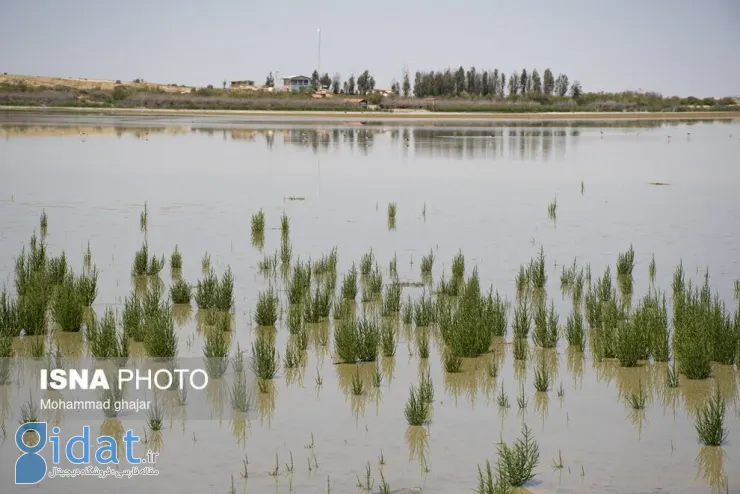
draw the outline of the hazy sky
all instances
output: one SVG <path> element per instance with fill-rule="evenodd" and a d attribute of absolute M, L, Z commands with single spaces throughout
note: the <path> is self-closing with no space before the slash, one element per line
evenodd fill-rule
<path fill-rule="evenodd" d="M 119 79 L 143 78 L 153 82 L 219 86 L 224 79 L 253 79 L 262 84 L 268 71 L 279 71 L 280 76 L 311 73 L 317 66 L 318 44 L 317 28 L 321 28 L 321 72 L 341 73 L 343 79 L 367 69 L 374 75 L 378 87 L 388 87 L 393 78 L 401 79 L 406 64 L 413 78 L 413 71 L 475 65 L 478 70 L 500 68 L 508 75 L 514 70 L 550 68 L 556 75 L 561 72 L 581 82 L 586 91 L 637 89 L 654 90 L 666 94 L 706 96 L 740 95 L 740 0 L 418 0 L 414 1 L 286 0 L 0 0 L 0 73 Z"/>

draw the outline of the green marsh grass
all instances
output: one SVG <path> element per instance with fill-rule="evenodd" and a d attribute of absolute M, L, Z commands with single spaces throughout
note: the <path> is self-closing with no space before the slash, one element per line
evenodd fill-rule
<path fill-rule="evenodd" d="M 728 436 L 728 430 L 724 424 L 726 409 L 726 404 L 725 399 L 720 390 L 717 384 L 709 400 L 697 411 L 695 422 L 695 428 L 700 442 L 706 446 L 721 446 L 726 440 Z"/>
<path fill-rule="evenodd" d="M 352 316 L 339 320 L 334 332 L 334 348 L 337 355 L 344 363 L 366 362 L 372 362 L 377 360 L 379 343 L 380 343 L 380 331 L 376 322 L 365 313 L 359 319 Z"/>
<path fill-rule="evenodd" d="M 636 391 L 631 391 L 627 396 L 627 401 L 633 410 L 644 410 L 646 406 L 647 400 L 647 395 L 643 387 L 642 380 L 638 380 L 638 387 Z"/>
<path fill-rule="evenodd" d="M 40 231 L 42 236 L 46 238 L 48 231 L 48 217 L 46 212 L 44 208 L 40 216 Z"/>
<path fill-rule="evenodd" d="M 85 334 L 88 344 L 88 348 L 93 357 L 97 359 L 120 359 L 125 361 L 129 356 L 129 339 L 125 331 L 119 331 L 117 327 L 115 314 L 112 309 L 107 308 L 102 318 L 93 317 L 87 324 Z"/>
<path fill-rule="evenodd" d="M 537 258 L 531 260 L 527 269 L 529 282 L 532 288 L 538 290 L 542 290 L 546 287 L 547 281 L 546 260 L 543 247 L 541 247 Z"/>
<path fill-rule="evenodd" d="M 382 355 L 385 357 L 391 357 L 395 356 L 397 346 L 396 331 L 392 320 L 384 318 L 381 323 L 381 332 L 380 336 Z"/>
<path fill-rule="evenodd" d="M 544 304 L 537 304 L 534 311 L 534 330 L 532 335 L 534 344 L 539 347 L 546 348 L 556 348 L 559 337 L 558 316 L 554 306 L 554 301 L 551 300 L 549 311 Z"/>
<path fill-rule="evenodd" d="M 149 258 L 149 251 L 148 246 L 145 241 L 142 245 L 141 249 L 136 252 L 134 258 L 131 271 L 132 276 L 156 276 L 161 272 L 165 265 L 165 259 L 164 255 L 158 258 L 153 254 Z"/>
<path fill-rule="evenodd" d="M 389 262 L 389 274 L 391 278 L 397 281 L 398 277 L 397 264 L 397 254 L 396 256 L 395 252 L 393 257 Z M 740 291 L 737 292 L 740 293 Z"/>
<path fill-rule="evenodd" d="M 280 259 L 282 267 L 289 267 L 292 257 L 293 252 L 291 243 L 289 237 L 284 236 L 281 238 L 280 251 Z"/>
<path fill-rule="evenodd" d="M 177 272 L 182 270 L 182 263 L 183 261 L 182 254 L 179 250 L 178 246 L 176 245 L 170 257 L 170 268 L 173 272 Z"/>
<path fill-rule="evenodd" d="M 617 275 L 622 276 L 631 277 L 633 273 L 635 252 L 631 244 L 629 248 L 625 253 L 619 253 L 617 263 Z"/>
<path fill-rule="evenodd" d="M 281 216 L 281 236 L 286 239 L 289 235 L 290 227 L 290 219 L 285 212 L 284 210 Z"/>
<path fill-rule="evenodd" d="M 580 310 L 574 308 L 566 321 L 565 334 L 569 347 L 574 348 L 581 353 L 585 351 L 586 343 L 586 335 L 584 327 L 583 320 Z"/>
<path fill-rule="evenodd" d="M 497 404 L 501 409 L 508 409 L 510 406 L 507 393 L 505 392 L 504 385 L 503 380 L 496 398 Z"/>
<path fill-rule="evenodd" d="M 416 342 L 418 354 L 420 359 L 428 359 L 430 354 L 429 337 L 428 333 L 423 329 L 418 331 L 416 335 Z"/>
<path fill-rule="evenodd" d="M 283 365 L 285 369 L 294 369 L 300 366 L 301 360 L 301 353 L 298 347 L 294 343 L 289 340 L 286 346 L 285 353 L 283 359 Z"/>
<path fill-rule="evenodd" d="M 212 269 L 211 264 L 211 257 L 209 253 L 205 252 L 201 260 L 201 268 L 202 272 L 204 275 L 209 273 Z"/>
<path fill-rule="evenodd" d="M 402 289 L 398 280 L 394 279 L 391 283 L 386 286 L 382 299 L 382 304 L 381 308 L 383 316 L 388 316 L 396 314 L 401 311 L 401 303 Z"/>
<path fill-rule="evenodd" d="M 348 300 L 355 300 L 357 296 L 358 288 L 358 273 L 354 263 L 348 273 L 344 275 L 342 282 L 341 291 L 341 298 Z"/>
<path fill-rule="evenodd" d="M 148 220 L 148 209 L 147 204 L 145 201 L 144 208 L 140 213 L 140 228 L 143 233 L 147 230 Z"/>
<path fill-rule="evenodd" d="M 287 318 L 287 326 L 290 334 L 298 334 L 302 330 L 304 326 L 303 313 L 303 308 L 299 305 L 289 305 L 288 309 Z"/>
<path fill-rule="evenodd" d="M 651 283 L 655 282 L 656 273 L 656 269 L 655 256 L 653 255 L 649 264 L 648 270 L 649 274 L 649 279 Z"/>
<path fill-rule="evenodd" d="M 252 345 L 251 368 L 257 378 L 264 381 L 273 380 L 279 368 L 279 353 L 277 352 L 273 338 L 264 335 L 260 333 Z"/>
<path fill-rule="evenodd" d="M 251 229 L 252 235 L 263 235 L 265 228 L 265 216 L 264 212 L 261 208 L 257 213 L 254 213 L 251 217 Z"/>
<path fill-rule="evenodd" d="M 501 470 L 492 468 L 490 461 L 486 460 L 485 470 L 478 464 L 478 485 L 475 491 L 478 494 L 509 494 L 511 490 L 504 477 Z"/>
<path fill-rule="evenodd" d="M 369 275 L 375 263 L 375 258 L 372 248 L 370 251 L 362 255 L 360 262 L 360 274 L 364 277 Z"/>
<path fill-rule="evenodd" d="M 46 355 L 46 339 L 45 335 L 38 335 L 34 336 L 31 336 L 30 339 L 29 353 L 32 358 L 38 360 L 42 358 Z"/>
<path fill-rule="evenodd" d="M 527 408 L 528 400 L 524 390 L 523 384 L 520 388 L 520 392 L 518 396 L 517 397 L 517 403 L 520 410 L 523 410 Z"/>
<path fill-rule="evenodd" d="M 513 352 L 514 360 L 519 361 L 525 361 L 527 358 L 529 352 L 529 348 L 526 339 L 514 339 L 514 345 Z"/>
<path fill-rule="evenodd" d="M 334 320 L 342 320 L 346 318 L 353 317 L 354 311 L 353 300 L 344 298 L 335 299 L 332 305 L 332 313 Z"/>
<path fill-rule="evenodd" d="M 278 318 L 278 308 L 279 302 L 276 294 L 273 288 L 269 287 L 266 291 L 260 293 L 258 299 L 254 317 L 255 323 L 259 326 L 274 326 Z"/>
<path fill-rule="evenodd" d="M 541 359 L 537 368 L 535 369 L 533 382 L 535 387 L 536 391 L 541 392 L 547 392 L 550 387 L 552 382 L 551 373 L 544 359 Z"/>
<path fill-rule="evenodd" d="M 462 371 L 463 362 L 462 357 L 447 349 L 443 354 L 443 365 L 445 372 L 452 374 L 455 373 L 461 373 Z"/>
<path fill-rule="evenodd" d="M 434 322 L 434 302 L 430 294 L 423 292 L 419 299 L 414 305 L 414 322 L 417 327 L 426 327 Z"/>
<path fill-rule="evenodd" d="M 57 287 L 52 306 L 52 312 L 54 320 L 61 330 L 65 332 L 79 332 L 82 327 L 84 319 L 83 299 L 75 282 L 74 276 L 70 272 L 65 278 L 64 282 Z"/>
<path fill-rule="evenodd" d="M 204 278 L 199 280 L 196 285 L 195 296 L 195 300 L 197 305 L 200 310 L 210 310 L 215 308 L 217 295 L 219 288 L 219 279 L 211 269 L 204 275 Z"/>
<path fill-rule="evenodd" d="M 90 267 L 92 264 L 92 254 L 90 244 L 88 240 L 86 251 L 85 249 L 85 251 L 83 255 L 83 265 L 86 267 Z"/>
<path fill-rule="evenodd" d="M 435 259 L 434 253 L 430 250 L 429 254 L 422 257 L 421 262 L 421 273 L 422 277 L 426 277 L 431 276 L 433 266 Z"/>
<path fill-rule="evenodd" d="M 376 263 L 375 269 L 370 272 L 367 276 L 366 280 L 366 284 L 369 292 L 372 298 L 377 298 L 382 294 L 383 282 L 383 278 L 382 274 L 378 265 Z"/>
<path fill-rule="evenodd" d="M 407 298 L 407 302 L 403 304 L 401 317 L 404 324 L 408 325 L 412 324 L 413 320 L 414 308 L 414 304 L 412 300 L 410 294 Z"/>
<path fill-rule="evenodd" d="M 48 259 L 46 268 L 47 272 L 47 278 L 48 282 L 55 286 L 61 285 L 65 280 L 71 271 L 71 268 L 68 262 L 65 252 L 63 251 L 58 257 L 52 257 Z"/>
<path fill-rule="evenodd" d="M 98 282 L 99 272 L 96 266 L 93 265 L 92 268 L 86 269 L 83 272 L 76 280 L 77 290 L 81 296 L 83 305 L 87 307 L 91 307 L 96 299 L 98 294 Z"/>
<path fill-rule="evenodd" d="M 409 426 L 422 426 L 429 420 L 430 408 L 429 403 L 424 400 L 419 388 L 412 385 L 409 392 L 409 397 L 405 405 L 404 414 Z"/>
<path fill-rule="evenodd" d="M 520 267 L 515 278 L 515 284 L 517 293 L 522 294 L 528 287 L 530 283 L 529 278 L 529 274 L 526 267 L 524 265 L 520 265 Z"/>
<path fill-rule="evenodd" d="M 170 298 L 174 304 L 183 305 L 189 305 L 191 301 L 192 295 L 192 289 L 190 285 L 184 280 L 178 278 L 170 287 Z"/>
<path fill-rule="evenodd" d="M 13 375 L 13 358 L 15 355 L 15 351 L 12 337 L 0 334 L 0 385 L 8 384 L 12 381 Z"/>
<path fill-rule="evenodd" d="M 425 369 L 421 374 L 419 379 L 419 383 L 418 392 L 420 398 L 423 402 L 431 404 L 434 400 L 434 388 L 429 369 Z"/>
<path fill-rule="evenodd" d="M 163 359 L 168 358 L 173 358 L 177 355 L 178 347 L 178 336 L 175 329 L 172 307 L 169 304 L 163 303 L 155 310 L 145 314 L 144 320 L 145 328 L 144 346 L 147 353 L 150 357 Z"/>
<path fill-rule="evenodd" d="M 535 477 L 535 469 L 539 462 L 540 453 L 538 443 L 533 437 L 531 430 L 525 422 L 522 428 L 521 436 L 511 445 L 504 442 L 497 443 L 498 462 L 497 467 L 500 472 L 505 484 L 515 487 L 520 487 Z"/>
<path fill-rule="evenodd" d="M 206 370 L 210 378 L 217 379 L 224 375 L 228 369 L 230 360 L 229 355 L 229 349 L 230 343 L 225 333 L 217 329 L 211 329 L 206 331 L 205 336 L 205 344 L 203 350 L 203 354 Z"/>
<path fill-rule="evenodd" d="M 530 309 L 527 296 L 519 298 L 519 301 L 514 309 L 512 324 L 513 335 L 515 339 L 526 339 L 529 335 L 531 324 L 531 320 Z"/>
<path fill-rule="evenodd" d="M 574 258 L 573 264 L 567 267 L 564 265 L 562 266 L 561 277 L 561 289 L 571 289 L 575 283 L 575 281 L 579 271 L 578 270 L 577 262 Z"/>

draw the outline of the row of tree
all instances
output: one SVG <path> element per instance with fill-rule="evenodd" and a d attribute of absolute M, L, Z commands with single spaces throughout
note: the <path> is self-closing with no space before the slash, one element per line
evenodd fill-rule
<path fill-rule="evenodd" d="M 511 97 L 520 96 L 533 99 L 555 96 L 563 97 L 570 96 L 575 99 L 579 98 L 583 92 L 580 82 L 576 81 L 570 82 L 567 74 L 559 74 L 556 78 L 549 68 L 545 69 L 542 75 L 535 69 L 530 72 L 524 69 L 520 72 L 513 72 L 507 77 L 505 73 L 496 69 L 492 71 L 478 71 L 473 67 L 466 71 L 463 67 L 459 67 L 455 72 L 450 69 L 426 72 L 416 71 L 414 79 L 413 92 L 416 97 L 450 97 L 470 95 L 485 97 Z M 403 82 L 403 94 L 408 97 L 410 86 L 407 73 Z"/>
<path fill-rule="evenodd" d="M 462 66 L 455 71 L 448 69 L 437 71 L 417 71 L 414 76 L 413 88 L 407 72 L 401 82 L 394 80 L 391 85 L 391 91 L 397 95 L 422 97 L 450 97 L 475 96 L 493 98 L 517 97 L 536 100 L 553 96 L 579 98 L 583 92 L 580 82 L 576 81 L 571 82 L 566 74 L 560 74 L 556 77 L 548 67 L 541 76 L 536 68 L 528 73 L 527 69 L 507 75 L 498 69 L 491 71 L 478 71 L 474 66 L 466 71 Z M 343 83 L 338 72 L 331 78 L 327 72 L 321 75 L 314 69 L 309 90 L 314 91 L 321 88 L 329 89 L 336 94 L 363 95 L 373 92 L 375 86 L 375 79 L 366 69 L 358 78 L 352 75 Z M 274 87 L 274 77 L 270 72 L 265 83 L 269 87 Z"/>

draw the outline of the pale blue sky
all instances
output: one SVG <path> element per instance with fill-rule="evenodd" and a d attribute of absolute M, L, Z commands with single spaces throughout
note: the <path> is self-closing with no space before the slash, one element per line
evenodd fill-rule
<path fill-rule="evenodd" d="M 571 80 L 579 79 L 586 91 L 636 89 L 654 90 L 667 94 L 706 96 L 740 95 L 740 0 L 459 0 L 452 2 L 440 0 L 409 1 L 379 0 L 368 2 L 328 0 L 197 0 L 0 0 L 0 72 L 23 74 L 116 79 L 142 78 L 154 82 L 218 86 L 223 79 L 254 79 L 262 84 L 268 71 L 308 75 L 317 67 L 317 28 L 321 28 L 321 72 L 340 73 L 344 79 L 367 68 L 375 77 L 378 87 L 389 87 L 392 78 L 401 79 L 404 63 L 413 71 L 475 65 L 478 70 L 500 68 L 508 75 L 514 70 L 550 67 L 554 73 L 565 72 Z"/>

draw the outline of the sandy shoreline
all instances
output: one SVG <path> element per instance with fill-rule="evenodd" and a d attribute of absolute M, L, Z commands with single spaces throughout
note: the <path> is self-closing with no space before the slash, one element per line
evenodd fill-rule
<path fill-rule="evenodd" d="M 427 112 L 412 111 L 378 112 L 278 111 L 225 110 L 191 110 L 169 109 L 128 108 L 26 107 L 0 106 L 0 112 L 10 112 L 35 114 L 44 113 L 88 114 L 147 116 L 237 116 L 256 117 L 268 119 L 329 120 L 378 121 L 433 121 L 437 120 L 452 121 L 487 121 L 526 120 L 549 121 L 647 120 L 736 119 L 740 118 L 740 112 L 569 112 L 557 113 L 553 112 L 537 113 Z"/>

